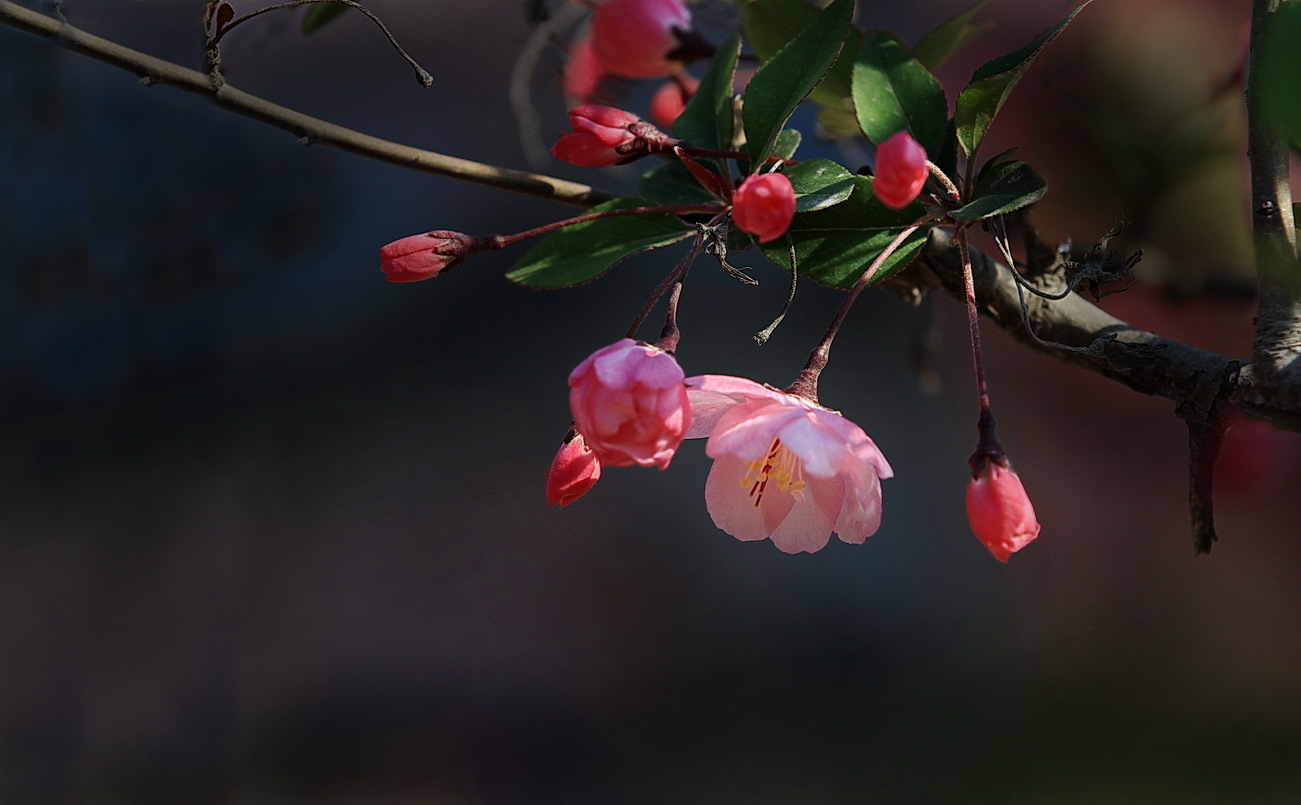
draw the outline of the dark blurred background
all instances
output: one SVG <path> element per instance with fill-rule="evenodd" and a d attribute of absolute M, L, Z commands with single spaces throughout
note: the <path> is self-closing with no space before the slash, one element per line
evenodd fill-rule
<path fill-rule="evenodd" d="M 823 382 L 823 398 L 873 435 L 897 471 L 885 485 L 886 524 L 869 542 L 796 557 L 716 531 L 702 503 L 707 461 L 698 442 L 685 445 L 668 472 L 614 469 L 578 504 L 553 511 L 542 500 L 546 468 L 569 423 L 565 374 L 591 351 L 617 338 L 679 252 L 644 255 L 583 288 L 537 293 L 501 278 L 523 249 L 481 256 L 445 277 L 413 286 L 383 283 L 376 248 L 415 231 L 513 232 L 573 213 L 564 207 L 410 172 L 315 145 L 6 27 L 0 31 L 0 803 L 1288 803 L 1301 801 L 1301 477 L 1298 436 L 1239 428 L 1219 501 L 1220 542 L 1210 557 L 1193 557 L 1186 515 L 1186 435 L 1171 406 L 1027 352 L 986 328 L 999 430 L 1039 510 L 1043 536 L 1004 567 L 968 533 L 962 504 L 976 408 L 961 309 L 948 298 L 913 306 L 871 293 L 854 309 Z M 1246 2 L 1099 1 L 1041 58 L 992 131 L 988 154 L 1015 145 L 1051 182 L 1034 218 L 1051 241 L 1093 242 L 1124 212 L 1127 248 L 1145 248 L 1144 284 L 1103 304 L 1140 326 L 1238 357 L 1249 354 L 1252 282 L 1245 219 L 1241 87 L 1232 77 L 1243 45 Z M 223 55 L 233 85 L 371 134 L 507 167 L 528 168 L 508 93 L 516 56 L 527 49 L 529 2 L 373 2 L 374 9 L 437 81 L 426 90 L 356 12 L 305 38 L 296 12 L 267 15 L 230 34 Z M 747 253 L 761 286 L 752 289 L 701 263 L 684 298 L 682 362 L 688 373 L 728 373 L 788 384 L 837 305 L 840 294 L 803 283 L 791 316 L 762 350 L 748 338 L 776 315 L 787 288 L 779 272 Z M 202 40 L 199 0 L 67 0 L 71 23 L 157 55 L 198 67 Z M 951 97 L 981 61 L 1026 43 L 1070 10 L 1065 3 L 994 0 L 989 35 L 942 72 Z M 909 43 L 962 4 L 931 0 L 914 4 L 859 1 L 859 25 L 894 29 Z M 546 49 L 528 86 L 544 141 L 565 128 L 557 48 Z M 623 192 L 636 177 L 543 162 L 538 169 Z M 810 139 L 803 154 L 838 152 Z M 651 88 L 626 87 L 634 107 Z"/>

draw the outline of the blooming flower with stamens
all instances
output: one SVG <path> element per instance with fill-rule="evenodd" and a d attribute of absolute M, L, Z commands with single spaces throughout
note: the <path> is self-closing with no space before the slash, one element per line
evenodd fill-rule
<path fill-rule="evenodd" d="M 892 477 L 892 470 L 880 450 L 861 428 L 840 415 L 809 400 L 742 378 L 707 374 L 685 379 L 693 418 L 687 438 L 708 437 L 705 453 L 715 460 L 706 484 L 706 506 L 717 527 L 743 541 L 770 539 L 782 552 L 815 552 L 827 544 L 834 530 L 843 542 L 859 544 L 879 528 L 882 513 L 880 480 Z"/>
<path fill-rule="evenodd" d="M 571 409 L 576 427 L 603 466 L 655 466 L 666 469 L 687 431 L 691 419 L 682 370 L 671 354 L 655 346 L 625 338 L 595 352 L 574 369 L 569 378 Z"/>

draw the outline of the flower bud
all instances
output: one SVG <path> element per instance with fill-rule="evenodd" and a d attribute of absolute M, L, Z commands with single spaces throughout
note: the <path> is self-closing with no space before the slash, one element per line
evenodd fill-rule
<path fill-rule="evenodd" d="M 594 55 L 607 73 L 624 78 L 649 78 L 669 74 L 677 64 L 669 56 L 680 44 L 678 33 L 692 30 L 692 15 L 681 0 L 606 0 L 598 5 L 593 13 L 591 31 Z"/>
<path fill-rule="evenodd" d="M 614 107 L 588 104 L 576 107 L 568 113 L 573 132 L 563 135 L 550 150 L 553 156 L 581 167 L 607 167 L 631 161 L 655 152 L 671 148 L 674 142 L 654 126 L 641 120 L 638 116 Z"/>
<path fill-rule="evenodd" d="M 789 179 L 781 173 L 769 173 L 748 176 L 734 194 L 732 217 L 736 226 L 758 238 L 760 242 L 767 242 L 779 237 L 787 231 L 795 212 L 795 192 Z"/>
<path fill-rule="evenodd" d="M 974 533 L 996 558 L 1003 562 L 1037 537 L 1040 529 L 1033 507 L 1018 475 L 1007 463 L 1005 458 L 980 456 L 972 461 L 973 475 L 967 490 L 966 504 L 969 523 Z"/>
<path fill-rule="evenodd" d="M 665 129 L 671 128 L 698 87 L 700 81 L 686 74 L 668 81 L 655 92 L 650 101 L 649 112 L 651 120 L 658 126 Z"/>
<path fill-rule="evenodd" d="M 683 372 L 672 355 L 654 346 L 625 338 L 595 352 L 574 369 L 569 378 L 571 409 L 576 427 L 604 466 L 656 466 L 666 468 L 684 437 L 690 424 L 690 414 Z"/>
<path fill-rule="evenodd" d="M 446 273 L 478 252 L 490 247 L 492 239 L 471 237 L 462 233 L 444 230 L 436 231 L 405 237 L 386 245 L 380 249 L 381 269 L 387 276 L 388 281 L 396 283 L 422 281 Z"/>
<path fill-rule="evenodd" d="M 928 177 L 927 155 L 925 149 L 905 130 L 901 130 L 880 144 L 877 150 L 876 171 L 873 181 L 873 193 L 887 207 L 898 210 L 908 205 L 918 196 Z"/>
<path fill-rule="evenodd" d="M 548 505 L 565 507 L 583 495 L 597 482 L 601 474 L 601 463 L 577 429 L 571 428 L 555 457 L 548 473 L 546 492 Z"/>

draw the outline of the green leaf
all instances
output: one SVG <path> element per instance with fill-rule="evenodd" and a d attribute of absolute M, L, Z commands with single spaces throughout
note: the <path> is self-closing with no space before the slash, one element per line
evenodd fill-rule
<path fill-rule="evenodd" d="M 761 65 L 749 83 L 745 95 L 742 117 L 749 152 L 755 166 L 762 165 L 772 151 L 776 138 L 793 111 L 821 80 L 835 61 L 849 32 L 854 0 L 835 0 L 785 46 Z"/>
<path fill-rule="evenodd" d="M 817 17 L 818 9 L 801 0 L 751 0 L 745 7 L 743 24 L 749 43 L 761 60 L 769 59 Z M 833 133 L 856 134 L 857 130 L 851 97 L 852 65 L 862 40 L 861 32 L 851 27 L 840 54 L 822 81 L 810 93 L 809 98 L 825 107 L 819 115 L 819 121 Z"/>
<path fill-rule="evenodd" d="M 770 155 L 778 158 L 789 159 L 793 157 L 802 141 L 802 133 L 796 129 L 784 129 L 778 134 Z"/>
<path fill-rule="evenodd" d="M 988 0 L 978 0 L 973 5 L 944 22 L 923 36 L 913 48 L 912 55 L 932 72 L 936 71 L 964 46 L 990 27 L 990 23 L 974 25 L 969 22 L 979 10 L 988 3 Z"/>
<path fill-rule="evenodd" d="M 673 132 L 676 137 L 703 148 L 731 149 L 733 136 L 733 119 L 732 92 L 735 69 L 740 49 L 739 35 L 733 35 L 720 46 L 694 94 L 673 125 Z"/>
<path fill-rule="evenodd" d="M 948 107 L 942 86 L 921 63 L 909 55 L 901 43 L 890 34 L 874 32 L 865 36 L 853 67 L 853 100 L 860 128 L 870 141 L 879 144 L 898 131 L 906 129 L 931 154 L 938 151 L 948 118 Z"/>
<path fill-rule="evenodd" d="M 669 244 L 690 236 L 694 230 L 675 216 L 667 214 L 647 214 L 612 217 L 579 223 L 551 233 L 519 260 L 506 276 L 513 281 L 530 287 L 547 288 L 577 285 L 595 279 L 621 260 L 641 250 Z M 649 206 L 645 199 L 618 199 L 592 207 L 591 212 Z"/>
<path fill-rule="evenodd" d="M 823 159 L 806 160 L 783 171 L 791 182 L 796 194 L 796 212 L 808 212 L 829 207 L 846 200 L 851 194 L 855 187 L 853 175 L 848 170 L 834 162 Z"/>
<path fill-rule="evenodd" d="M 992 159 L 982 170 L 977 180 L 974 200 L 949 214 L 954 218 L 964 221 L 975 221 L 1008 213 L 1039 200 L 1046 193 L 1046 182 L 1023 161 L 1008 161 L 994 163 Z"/>
<path fill-rule="evenodd" d="M 845 202 L 816 211 L 796 214 L 789 231 L 795 247 L 800 274 L 824 284 L 844 288 L 852 288 L 870 264 L 897 235 L 926 212 L 916 201 L 900 211 L 889 210 L 871 194 L 871 177 L 853 176 L 854 192 Z M 929 228 L 923 227 L 908 237 L 888 259 L 872 283 L 877 283 L 896 273 L 908 264 L 924 244 Z M 790 261 L 784 237 L 761 246 L 766 258 L 789 271 Z"/>
<path fill-rule="evenodd" d="M 986 63 L 976 70 L 971 81 L 958 97 L 955 112 L 958 138 L 964 152 L 969 156 L 975 155 L 994 118 L 1015 86 L 1027 71 L 1035 58 L 1074 18 L 1091 0 L 1086 0 L 1053 28 L 1025 47 Z"/>
<path fill-rule="evenodd" d="M 346 5 L 334 3 L 318 3 L 310 6 L 304 15 L 301 24 L 301 32 L 306 35 L 317 31 L 349 9 Z"/>
<path fill-rule="evenodd" d="M 641 195 L 658 205 L 692 205 L 719 202 L 719 199 L 703 187 L 680 161 L 661 165 L 649 171 L 642 176 L 639 187 Z"/>
<path fill-rule="evenodd" d="M 1265 29 L 1258 44 L 1259 54 L 1251 82 L 1253 93 L 1260 92 L 1260 106 L 1268 125 L 1281 131 L 1289 146 L 1296 153 L 1301 154 L 1301 104 L 1296 96 L 1301 85 L 1301 58 L 1297 54 L 1297 47 L 1301 40 L 1301 3 L 1294 1 L 1280 4 L 1276 11 L 1266 15 Z"/>

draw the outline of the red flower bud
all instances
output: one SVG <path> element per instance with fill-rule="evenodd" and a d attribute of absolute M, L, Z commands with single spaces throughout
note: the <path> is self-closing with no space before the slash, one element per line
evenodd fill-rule
<path fill-rule="evenodd" d="M 589 104 L 576 107 L 568 113 L 573 132 L 562 136 L 550 150 L 553 156 L 581 167 L 607 167 L 631 161 L 655 152 L 671 148 L 674 142 L 656 127 L 641 120 L 638 116 L 614 107 Z"/>
<path fill-rule="evenodd" d="M 1037 537 L 1040 530 L 1033 507 L 1019 477 L 1001 457 L 982 457 L 982 460 L 973 460 L 973 476 L 967 490 L 966 502 L 969 524 L 977 537 L 997 559 L 1003 562 Z"/>
<path fill-rule="evenodd" d="M 789 179 L 781 173 L 769 173 L 748 176 L 734 194 L 732 217 L 736 226 L 758 238 L 760 242 L 767 242 L 779 237 L 787 231 L 795 211 L 795 192 Z"/>
<path fill-rule="evenodd" d="M 680 44 L 676 31 L 687 32 L 692 29 L 691 13 L 681 0 L 605 0 L 594 10 L 591 28 L 594 55 L 608 73 L 625 78 L 648 78 L 669 74 L 677 65 L 668 57 Z"/>
<path fill-rule="evenodd" d="M 901 209 L 913 201 L 920 192 L 928 177 L 927 155 L 925 150 L 906 130 L 895 133 L 877 148 L 876 174 L 873 180 L 873 192 L 882 203 L 893 210 Z"/>
<path fill-rule="evenodd" d="M 651 120 L 658 126 L 665 129 L 670 128 L 685 108 L 686 103 L 695 92 L 699 84 L 698 80 L 688 75 L 684 75 L 679 78 L 668 81 L 655 92 L 650 101 L 649 110 Z"/>
<path fill-rule="evenodd" d="M 446 273 L 476 253 L 490 246 L 490 239 L 472 237 L 462 233 L 443 230 L 405 237 L 386 245 L 380 249 L 381 269 L 387 276 L 389 282 L 414 282 L 428 279 Z"/>
<path fill-rule="evenodd" d="M 584 495 L 601 476 L 601 463 L 580 433 L 575 429 L 571 428 L 555 457 L 548 473 L 546 498 L 549 505 L 565 507 Z"/>

